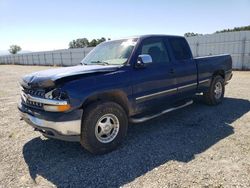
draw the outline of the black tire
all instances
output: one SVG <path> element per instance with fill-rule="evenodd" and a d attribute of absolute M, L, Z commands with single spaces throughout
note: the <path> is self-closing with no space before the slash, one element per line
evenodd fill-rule
<path fill-rule="evenodd" d="M 205 102 L 209 105 L 217 105 L 221 103 L 224 97 L 225 87 L 224 80 L 221 76 L 217 75 L 214 77 L 213 78 L 208 91 L 204 93 L 204 98 Z M 222 88 L 221 95 L 216 95 L 215 89 L 216 89 L 217 84 L 221 85 L 221 90 Z"/>
<path fill-rule="evenodd" d="M 83 147 L 90 152 L 94 154 L 102 154 L 107 153 L 117 148 L 121 143 L 125 137 L 127 132 L 128 122 L 127 114 L 126 113 L 122 107 L 118 104 L 113 102 L 107 102 L 101 101 L 89 105 L 84 111 L 82 120 L 81 131 L 81 135 L 80 142 Z M 115 120 L 118 120 L 119 128 L 114 134 L 116 134 L 112 141 L 105 143 L 99 140 L 100 136 L 96 136 L 96 126 L 99 121 L 100 123 L 100 119 L 105 116 L 110 114 L 114 116 L 110 116 L 116 118 Z M 100 127 L 97 126 L 97 131 Z M 111 122 L 112 119 L 108 121 Z M 106 139 L 104 138 L 100 137 L 102 138 L 100 139 Z"/>

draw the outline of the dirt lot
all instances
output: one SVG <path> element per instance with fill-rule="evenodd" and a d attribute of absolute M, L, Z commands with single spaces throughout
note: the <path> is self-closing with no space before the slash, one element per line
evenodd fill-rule
<path fill-rule="evenodd" d="M 23 74 L 48 68 L 50 67 L 0 65 L 0 72 L 0 187 L 50 187 L 54 186 L 63 187 L 116 187 L 120 186 L 129 187 L 230 187 L 250 187 L 250 77 L 250 72 L 234 72 L 234 78 L 226 88 L 225 99 L 222 105 L 214 107 L 207 106 L 199 102 L 185 108 L 145 123 L 130 126 L 127 138 L 122 146 L 114 152 L 101 156 L 95 156 L 88 153 L 77 143 L 71 143 L 43 138 L 24 122 L 20 120 L 16 106 L 19 98 L 19 90 L 18 81 Z"/>

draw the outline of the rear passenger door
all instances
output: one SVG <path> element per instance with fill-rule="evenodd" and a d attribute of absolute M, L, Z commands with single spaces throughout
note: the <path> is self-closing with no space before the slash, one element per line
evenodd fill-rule
<path fill-rule="evenodd" d="M 178 97 L 183 98 L 187 98 L 195 94 L 197 87 L 197 70 L 196 63 L 193 59 L 191 51 L 189 46 L 185 38 L 181 37 L 170 37 L 168 40 L 168 44 L 171 52 L 171 56 L 173 57 L 172 61 L 174 65 L 174 71 L 177 84 L 178 91 Z"/>

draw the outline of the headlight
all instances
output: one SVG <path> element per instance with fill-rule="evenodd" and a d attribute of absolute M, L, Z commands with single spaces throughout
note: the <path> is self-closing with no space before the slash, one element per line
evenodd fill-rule
<path fill-rule="evenodd" d="M 49 99 L 60 100 L 64 100 L 68 99 L 68 97 L 67 93 L 63 91 L 59 88 L 55 88 L 57 89 L 54 89 L 50 91 L 45 94 L 45 98 Z"/>
<path fill-rule="evenodd" d="M 45 98 L 55 102 L 55 104 L 44 104 L 43 107 L 45 111 L 56 112 L 61 112 L 69 110 L 71 108 L 70 104 L 67 103 L 69 97 L 68 97 L 67 93 L 63 91 L 59 88 L 57 88 L 50 91 L 45 94 Z M 58 105 L 57 103 L 58 100 Z"/>

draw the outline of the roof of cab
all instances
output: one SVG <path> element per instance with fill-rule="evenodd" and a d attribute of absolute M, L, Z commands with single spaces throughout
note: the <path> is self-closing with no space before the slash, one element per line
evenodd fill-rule
<path fill-rule="evenodd" d="M 146 35 L 136 35 L 127 37 L 123 37 L 110 40 L 106 41 L 105 43 L 109 42 L 122 40 L 133 39 L 144 39 L 152 37 L 163 37 L 170 38 L 175 37 L 176 39 L 176 37 L 180 38 L 184 38 L 186 37 L 176 35 L 172 35 L 156 34 L 148 34 Z"/>
<path fill-rule="evenodd" d="M 148 34 L 144 35 L 138 35 L 126 37 L 118 38 L 110 41 L 118 40 L 131 39 L 135 38 L 142 39 L 153 37 L 165 37 L 169 38 L 173 37 L 177 38 L 176 37 L 184 38 L 183 36 L 173 35 L 159 34 Z"/>
<path fill-rule="evenodd" d="M 169 38 L 174 37 L 178 37 L 185 38 L 183 36 L 173 35 L 159 34 L 149 34 L 145 35 L 141 35 L 137 37 L 139 38 L 143 38 L 156 37 L 168 37 Z"/>

